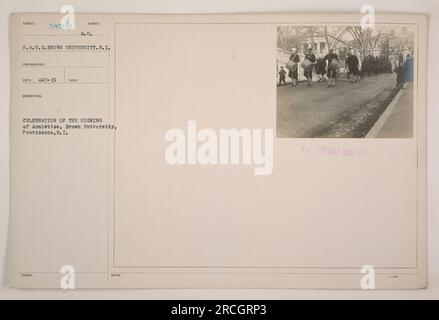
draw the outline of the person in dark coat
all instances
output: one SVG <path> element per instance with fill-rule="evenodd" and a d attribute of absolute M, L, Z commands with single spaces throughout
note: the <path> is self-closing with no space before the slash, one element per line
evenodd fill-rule
<path fill-rule="evenodd" d="M 396 83 L 397 86 L 400 87 L 405 83 L 405 69 L 402 63 L 400 61 L 398 65 L 395 69 L 395 73 L 397 74 Z"/>
<path fill-rule="evenodd" d="M 413 58 L 410 53 L 408 55 L 407 53 L 406 60 L 404 65 L 405 73 L 405 80 L 410 82 L 413 81 Z"/>
<path fill-rule="evenodd" d="M 338 62 L 339 60 L 338 55 L 334 53 L 334 49 L 330 48 L 328 53 L 323 59 L 324 61 L 328 61 L 328 69 L 327 73 L 328 81 L 328 87 L 335 87 L 335 80 L 337 76 L 338 72 L 338 68 L 334 67 L 331 63 L 334 59 Z"/>
<path fill-rule="evenodd" d="M 296 53 L 296 49 L 294 48 L 292 49 L 292 53 L 290 56 L 289 60 L 289 64 L 287 64 L 287 67 L 292 65 L 292 67 L 288 68 L 289 70 L 289 76 L 292 80 L 292 84 L 294 88 L 298 83 L 298 70 L 300 59 L 299 55 Z"/>
<path fill-rule="evenodd" d="M 319 81 L 325 81 L 324 77 L 325 77 L 327 71 L 326 70 L 326 63 L 320 55 L 318 59 L 316 61 L 316 73 L 319 78 Z"/>
<path fill-rule="evenodd" d="M 308 83 L 308 86 L 312 86 L 312 73 L 314 65 L 316 61 L 316 58 L 313 52 L 312 53 L 312 48 L 308 48 L 308 52 L 305 56 L 304 60 L 308 60 L 312 63 L 308 68 L 304 69 L 304 75 L 307 79 Z"/>
<path fill-rule="evenodd" d="M 366 70 L 367 59 L 366 58 L 368 57 L 363 57 L 363 59 L 361 61 L 360 78 L 360 79 L 364 79 L 364 77 L 367 71 Z"/>
<path fill-rule="evenodd" d="M 374 57 L 374 67 L 373 69 L 374 75 L 378 75 L 379 71 L 379 59 L 378 57 Z"/>
<path fill-rule="evenodd" d="M 346 59 L 346 63 L 348 67 L 348 71 L 347 75 L 351 82 L 355 82 L 359 76 L 359 61 L 356 55 L 351 52 L 349 52 Z"/>
<path fill-rule="evenodd" d="M 370 77 L 373 71 L 374 58 L 373 58 L 372 54 L 369 53 L 369 55 L 365 57 L 365 68 L 366 74 Z"/>
<path fill-rule="evenodd" d="M 286 72 L 283 66 L 281 66 L 279 73 L 279 87 L 282 83 L 286 84 Z"/>

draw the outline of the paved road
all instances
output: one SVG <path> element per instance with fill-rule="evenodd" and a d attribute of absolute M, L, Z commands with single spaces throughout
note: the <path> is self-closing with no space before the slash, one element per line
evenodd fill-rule
<path fill-rule="evenodd" d="M 353 83 L 343 80 L 338 81 L 335 88 L 327 88 L 327 83 L 314 83 L 312 87 L 308 87 L 304 82 L 297 87 L 285 86 L 277 88 L 277 137 L 282 138 L 292 137 L 303 138 L 319 137 L 338 138 L 345 138 L 364 137 L 380 116 L 397 92 L 395 88 L 395 74 L 382 74 L 377 76 L 367 77 L 362 81 Z"/>

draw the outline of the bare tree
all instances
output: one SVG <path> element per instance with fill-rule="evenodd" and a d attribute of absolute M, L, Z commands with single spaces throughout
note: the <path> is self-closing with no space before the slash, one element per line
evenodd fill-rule
<path fill-rule="evenodd" d="M 291 26 L 281 26 L 283 27 L 278 27 L 278 47 L 282 48 L 286 50 L 290 50 L 291 48 L 292 43 L 297 34 L 297 28 L 299 27 Z"/>
<path fill-rule="evenodd" d="M 299 27 L 279 27 L 278 32 L 278 46 L 285 49 L 289 49 L 293 46 L 306 41 L 311 43 L 312 47 L 315 48 L 316 44 L 315 38 L 319 37 L 323 37 L 325 41 L 328 48 L 337 46 L 338 43 L 343 43 L 345 46 L 350 44 L 343 40 L 343 38 L 348 31 L 347 28 L 343 27 L 334 26 L 330 27 L 326 26 L 323 27 L 319 26 L 301 26 Z"/>
<path fill-rule="evenodd" d="M 383 28 L 377 27 L 372 29 L 370 28 L 364 29 L 359 26 L 351 26 L 346 28 L 354 39 L 357 46 L 362 53 L 365 54 L 369 51 L 373 51 L 378 48 L 381 40 L 390 36 L 392 36 L 392 32 L 384 32 Z"/>
<path fill-rule="evenodd" d="M 312 48 L 316 47 L 315 46 L 315 35 L 316 37 L 319 33 L 319 27 L 315 26 L 306 26 L 298 29 L 301 31 L 303 31 L 303 36 L 310 39 Z"/>
<path fill-rule="evenodd" d="M 339 42 L 348 45 L 343 39 L 343 36 L 348 32 L 347 28 L 334 26 L 332 28 L 328 28 L 328 26 L 324 26 L 323 28 L 322 35 L 324 36 L 326 44 L 328 48 L 335 47 Z"/>

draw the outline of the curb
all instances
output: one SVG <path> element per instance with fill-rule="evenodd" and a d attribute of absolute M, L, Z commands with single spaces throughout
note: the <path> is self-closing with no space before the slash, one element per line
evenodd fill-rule
<path fill-rule="evenodd" d="M 403 88 L 400 88 L 398 92 L 393 99 L 386 109 L 375 123 L 374 125 L 369 131 L 365 137 L 366 138 L 376 138 L 384 125 L 395 108 L 403 92 Z"/>

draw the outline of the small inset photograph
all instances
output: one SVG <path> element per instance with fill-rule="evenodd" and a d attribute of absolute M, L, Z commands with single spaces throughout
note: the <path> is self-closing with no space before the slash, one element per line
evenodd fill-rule
<path fill-rule="evenodd" d="M 404 25 L 377 25 L 372 27 L 328 25 L 310 26 L 280 26 L 277 30 L 277 50 L 276 73 L 277 97 L 277 138 L 409 138 L 413 137 L 414 99 L 414 67 L 416 59 L 415 40 L 415 28 Z"/>

